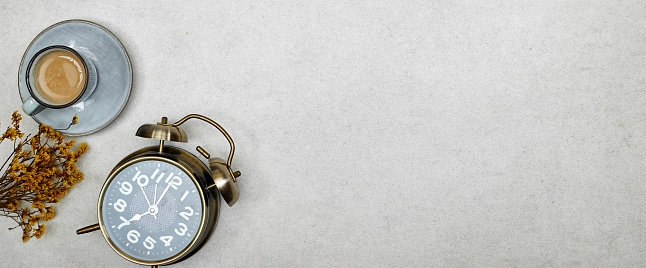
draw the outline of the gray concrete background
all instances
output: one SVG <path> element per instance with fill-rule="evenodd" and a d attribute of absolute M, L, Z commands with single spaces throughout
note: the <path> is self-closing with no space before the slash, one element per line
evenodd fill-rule
<path fill-rule="evenodd" d="M 87 177 L 56 206 L 57 213 L 42 239 L 21 244 L 19 230 L 7 231 L 13 221 L 0 218 L 0 267 L 137 267 L 112 252 L 99 233 L 76 236 L 74 230 L 96 222 L 96 203 L 101 186 L 111 168 L 126 154 L 156 142 L 134 137 L 138 125 L 157 122 L 162 115 L 174 121 L 189 113 L 201 113 L 218 121 L 230 132 L 238 147 L 233 167 L 242 171 L 240 201 L 232 208 L 222 206 L 219 224 L 211 240 L 197 255 L 173 267 L 411 267 L 644 267 L 646 232 L 645 188 L 646 119 L 646 7 L 643 1 L 597 1 L 312 1 L 0 1 L 0 121 L 5 127 L 13 110 L 21 109 L 16 80 L 19 62 L 30 41 L 45 28 L 64 19 L 86 19 L 102 24 L 118 36 L 129 52 L 135 74 L 131 99 L 119 118 L 106 129 L 79 139 L 91 147 L 78 165 Z M 189 150 L 200 144 L 216 156 L 227 155 L 227 142 L 206 124 L 190 123 L 185 128 L 192 141 L 182 147 Z M 23 129 L 35 133 L 37 125 L 27 117 Z"/>

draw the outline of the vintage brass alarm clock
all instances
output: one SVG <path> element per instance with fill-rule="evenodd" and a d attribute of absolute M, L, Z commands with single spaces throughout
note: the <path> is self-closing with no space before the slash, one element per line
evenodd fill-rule
<path fill-rule="evenodd" d="M 159 145 L 140 149 L 121 160 L 110 173 L 101 190 L 98 202 L 98 223 L 78 230 L 77 235 L 100 229 L 109 246 L 122 257 L 137 264 L 156 266 L 177 263 L 189 257 L 200 249 L 208 240 L 216 226 L 219 213 L 220 194 L 230 207 L 235 204 L 239 196 L 236 180 L 240 175 L 240 171 L 232 172 L 231 163 L 235 149 L 233 141 L 226 131 L 216 122 L 201 115 L 191 114 L 173 124 L 168 124 L 165 116 L 159 124 L 145 124 L 138 129 L 136 135 L 145 138 L 160 139 Z M 216 127 L 227 139 L 230 145 L 230 153 L 226 161 L 220 158 L 212 158 L 202 147 L 197 146 L 196 150 L 208 160 L 208 166 L 191 153 L 181 149 L 165 145 L 163 141 L 187 142 L 186 132 L 177 127 L 190 119 L 200 119 Z"/>

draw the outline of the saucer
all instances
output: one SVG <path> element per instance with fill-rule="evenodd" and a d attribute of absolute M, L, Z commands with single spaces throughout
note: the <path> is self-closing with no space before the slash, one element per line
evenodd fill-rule
<path fill-rule="evenodd" d="M 64 45 L 81 52 L 91 59 L 95 66 L 98 74 L 98 80 L 95 91 L 84 101 L 63 109 L 46 109 L 32 117 L 35 121 L 48 125 L 66 135 L 71 136 L 87 135 L 99 131 L 116 119 L 126 104 L 129 97 L 132 85 L 132 70 L 129 57 L 121 42 L 110 32 L 105 28 L 93 22 L 82 20 L 68 20 L 54 24 L 38 34 L 28 47 L 24 54 L 20 65 L 18 83 L 20 96 L 23 102 L 30 96 L 25 81 L 25 72 L 30 59 L 41 49 L 53 45 Z M 71 122 L 74 114 L 78 114 L 78 123 L 65 130 Z"/>

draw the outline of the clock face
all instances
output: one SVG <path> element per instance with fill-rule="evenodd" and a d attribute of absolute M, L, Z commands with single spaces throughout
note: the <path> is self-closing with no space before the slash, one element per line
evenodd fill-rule
<path fill-rule="evenodd" d="M 203 214 L 201 191 L 191 178 L 181 169 L 171 163 L 157 160 L 138 161 L 123 169 L 116 175 L 105 189 L 101 203 L 101 219 L 107 236 L 114 246 L 127 255 L 136 259 L 149 262 L 161 261 L 173 257 L 189 246 L 196 236 L 202 222 Z"/>

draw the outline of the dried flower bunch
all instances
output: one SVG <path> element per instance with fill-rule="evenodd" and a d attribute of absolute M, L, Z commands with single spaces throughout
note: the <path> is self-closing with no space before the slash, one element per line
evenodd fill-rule
<path fill-rule="evenodd" d="M 55 213 L 52 203 L 58 203 L 61 198 L 67 194 L 70 188 L 83 179 L 83 173 L 79 172 L 75 163 L 88 148 L 85 143 L 81 143 L 74 152 L 75 139 L 64 143 L 64 136 L 57 131 L 46 125 L 40 123 L 38 133 L 24 137 L 24 133 L 20 132 L 19 125 L 22 117 L 16 110 L 12 115 L 12 122 L 0 139 L 0 144 L 8 140 L 13 143 L 14 150 L 0 168 L 0 216 L 5 216 L 14 220 L 18 225 L 9 229 L 21 227 L 23 231 L 22 239 L 24 243 L 32 237 L 40 238 L 45 230 L 45 226 L 42 222 L 52 219 Z M 70 125 L 77 124 L 77 116 L 75 116 Z"/>

